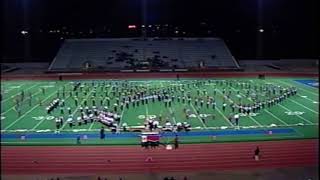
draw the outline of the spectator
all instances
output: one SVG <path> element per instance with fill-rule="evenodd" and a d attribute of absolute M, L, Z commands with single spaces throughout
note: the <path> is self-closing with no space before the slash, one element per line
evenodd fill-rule
<path fill-rule="evenodd" d="M 259 157 L 260 159 L 259 155 L 260 151 L 259 146 L 257 146 L 254 152 L 254 157 L 256 161 L 259 161 Z"/>
<path fill-rule="evenodd" d="M 104 127 L 101 127 L 100 132 L 100 139 L 103 140 L 105 139 L 105 132 Z"/>
<path fill-rule="evenodd" d="M 81 139 L 80 135 L 78 135 L 77 138 L 77 144 L 81 144 L 80 138 Z"/>
<path fill-rule="evenodd" d="M 174 148 L 177 149 L 178 149 L 179 145 L 178 135 L 177 134 L 174 140 Z"/>

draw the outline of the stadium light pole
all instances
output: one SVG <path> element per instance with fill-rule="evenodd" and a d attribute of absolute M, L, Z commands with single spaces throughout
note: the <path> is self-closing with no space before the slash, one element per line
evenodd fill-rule
<path fill-rule="evenodd" d="M 141 25 L 141 31 L 142 39 L 145 40 L 146 40 L 147 36 L 147 26 L 148 28 L 147 19 L 147 4 L 146 0 L 141 0 L 142 12 L 141 11 L 142 18 L 141 16 L 142 20 L 142 24 L 145 26 L 142 27 Z M 143 52 L 142 50 L 143 57 L 143 61 L 147 60 L 146 59 L 145 47 L 143 45 Z"/>
<path fill-rule="evenodd" d="M 29 17 L 28 2 L 30 1 L 26 0 L 24 0 L 22 1 L 23 9 L 23 29 L 27 29 L 22 31 L 21 32 L 22 36 L 23 34 L 24 48 L 24 59 L 27 60 L 25 59 L 29 60 L 30 58 L 30 35 L 26 35 L 28 34 L 28 30 L 30 26 L 29 21 Z"/>
<path fill-rule="evenodd" d="M 263 57 L 263 38 L 264 34 L 263 23 L 263 0 L 257 0 L 257 19 L 258 29 L 256 29 L 256 58 L 259 58 Z"/>
<path fill-rule="evenodd" d="M 147 4 L 146 0 L 141 0 L 141 7 L 142 11 L 141 13 L 142 25 L 143 25 L 145 26 L 141 26 L 141 35 L 143 39 L 146 39 L 147 37 L 147 26 L 148 28 L 147 19 Z"/>

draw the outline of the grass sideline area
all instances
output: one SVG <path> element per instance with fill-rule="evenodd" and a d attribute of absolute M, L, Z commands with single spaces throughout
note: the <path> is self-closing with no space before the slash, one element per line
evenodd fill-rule
<path fill-rule="evenodd" d="M 167 121 L 173 124 L 185 122 L 191 125 L 191 132 L 201 131 L 209 131 L 214 132 L 228 130 L 254 130 L 261 129 L 267 131 L 271 128 L 285 128 L 292 129 L 295 133 L 285 134 L 260 134 L 212 136 L 180 136 L 181 143 L 204 143 L 217 142 L 271 140 L 311 138 L 318 138 L 319 90 L 312 85 L 318 83 L 318 79 L 304 78 L 268 78 L 264 80 L 252 78 L 216 78 L 214 79 L 183 79 L 179 80 L 171 79 L 137 80 L 90 80 L 68 81 L 2 81 L 1 92 L 2 96 L 1 107 L 1 145 L 71 145 L 76 143 L 75 138 L 28 138 L 28 134 L 33 133 L 43 134 L 50 133 L 54 134 L 56 130 L 55 118 L 63 116 L 66 121 L 69 115 L 66 108 L 70 107 L 73 118 L 80 116 L 80 108 L 87 100 L 87 107 L 93 107 L 93 98 L 97 107 L 103 109 L 107 104 L 106 96 L 110 98 L 109 109 L 113 109 L 118 98 L 125 97 L 124 92 L 129 92 L 130 89 L 139 89 L 149 91 L 173 90 L 170 96 L 175 96 L 176 100 L 172 101 L 171 107 L 165 105 L 163 101 L 157 101 L 133 107 L 131 103 L 129 109 L 117 107 L 117 113 L 121 119 L 117 123 L 120 128 L 125 122 L 129 129 L 144 129 L 144 119 L 158 119 L 162 116 L 159 126 L 165 126 Z M 231 113 L 236 114 L 229 105 L 231 100 L 236 104 L 252 104 L 254 100 L 251 94 L 255 94 L 255 98 L 261 101 L 271 98 L 265 91 L 259 91 L 260 87 L 267 87 L 270 86 L 278 86 L 282 88 L 297 87 L 298 94 L 286 99 L 282 102 L 249 115 L 240 116 L 238 127 L 228 119 Z M 103 125 L 97 121 L 83 125 L 70 127 L 65 121 L 59 129 L 60 134 L 99 134 L 99 130 Z M 97 138 L 82 139 L 82 145 L 118 145 L 139 144 L 140 136 L 126 138 L 107 138 L 103 141 Z M 45 108 L 56 98 L 63 99 L 65 103 L 64 114 L 60 114 L 60 108 L 55 109 L 49 116 Z M 78 105 L 75 104 L 75 93 L 73 89 L 76 82 L 86 83 L 82 91 L 78 89 Z M 215 110 L 210 106 L 206 108 L 207 96 L 214 97 L 216 104 Z M 178 96 L 184 97 L 188 92 L 192 98 L 190 105 L 186 99 L 185 103 L 177 101 Z M 27 139 L 15 138 L 2 138 L 9 134 L 25 135 Z M 168 143 L 172 141 L 172 137 L 161 138 L 162 143 Z M 204 105 L 200 107 L 200 101 L 195 105 L 194 99 L 204 99 Z M 229 98 L 224 98 L 225 93 L 231 91 Z M 221 108 L 224 101 L 227 105 L 225 111 Z M 189 119 L 185 113 L 185 109 L 189 110 Z M 20 99 L 18 110 L 15 102 Z M 247 84 L 242 87 L 236 83 Z M 21 99 L 22 90 L 25 97 Z M 251 90 L 247 97 L 247 90 Z M 233 86 L 227 85 L 229 81 Z M 258 90 L 253 90 L 256 85 Z M 61 92 L 65 92 L 64 98 Z M 20 117 L 17 111 L 21 111 Z M 97 86 L 95 91 L 93 86 Z"/>

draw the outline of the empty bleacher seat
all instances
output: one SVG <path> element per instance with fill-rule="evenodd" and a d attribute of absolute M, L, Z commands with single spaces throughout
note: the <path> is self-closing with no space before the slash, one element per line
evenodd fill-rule
<path fill-rule="evenodd" d="M 72 70 L 82 70 L 82 64 L 87 61 L 92 62 L 93 67 L 105 68 L 107 70 L 110 68 L 119 70 L 130 67 L 134 69 L 142 62 L 148 62 L 150 68 L 168 68 L 172 67 L 187 68 L 198 68 L 201 61 L 207 67 L 227 67 L 238 68 L 237 64 L 232 55 L 223 41 L 223 40 L 216 38 L 173 38 L 153 39 L 141 40 L 130 38 L 122 38 L 117 39 L 79 39 L 65 40 L 59 51 L 50 66 L 49 70 L 55 71 L 56 70 L 63 70 L 67 71 Z"/>

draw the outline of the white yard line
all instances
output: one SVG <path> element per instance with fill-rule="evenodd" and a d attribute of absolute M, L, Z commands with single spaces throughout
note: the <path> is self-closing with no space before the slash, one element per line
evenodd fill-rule
<path fill-rule="evenodd" d="M 114 86 L 110 86 L 110 90 L 109 88 L 107 95 L 108 97 L 109 95 L 110 94 L 113 87 Z M 90 131 L 94 125 L 96 121 L 93 121 L 93 124 L 92 122 L 89 128 Z M 105 97 L 102 103 L 103 104 L 105 102 L 106 98 Z M 122 117 L 122 115 L 120 118 L 121 121 Z M 119 124 L 120 126 L 120 121 Z M 123 109 L 124 111 L 124 108 Z"/>
<path fill-rule="evenodd" d="M 316 100 L 313 100 L 309 98 L 306 96 L 302 96 L 298 94 L 296 94 L 300 97 L 306 99 L 314 103 L 315 102 L 319 103 L 316 98 Z"/>
<path fill-rule="evenodd" d="M 172 115 L 173 111 L 171 107 L 170 106 L 169 110 Z M 174 122 L 174 124 L 176 124 L 176 120 L 174 116 L 172 118 Z"/>
<path fill-rule="evenodd" d="M 148 117 L 148 113 L 149 115 L 147 104 L 145 102 L 146 115 L 146 117 Z"/>
<path fill-rule="evenodd" d="M 121 122 L 123 118 L 124 110 L 126 108 L 123 108 L 120 118 L 119 123 L 119 127 L 117 128 L 121 128 Z"/>
<path fill-rule="evenodd" d="M 299 118 L 311 124 L 314 123 L 310 121 L 299 115 L 297 115 Z M 280 104 L 278 104 L 279 106 L 288 111 L 292 111 L 291 110 Z M 283 84 L 287 84 L 291 86 L 293 86 L 285 82 L 283 82 Z M 272 81 L 268 81 L 268 82 L 273 83 Z M 281 82 L 283 81 L 279 80 L 277 81 Z M 300 88 L 298 89 L 303 89 L 301 88 Z"/>
<path fill-rule="evenodd" d="M 263 110 L 268 113 L 275 118 L 284 124 L 289 125 L 283 121 L 270 112 L 265 109 Z M 247 99 L 252 102 L 253 102 L 251 99 L 247 98 L 245 99 Z M 233 88 L 232 87 L 234 93 L 235 92 L 237 91 Z M 245 97 L 243 93 L 239 93 L 244 97 Z"/>
<path fill-rule="evenodd" d="M 317 99 L 315 100 L 309 98 L 305 96 L 300 96 L 302 95 L 296 94 L 300 97 L 306 99 L 312 102 L 317 102 L 318 103 Z M 283 81 L 278 80 L 278 81 L 275 82 L 279 82 L 283 84 L 290 85 L 290 84 Z M 299 88 L 299 89 L 304 90 L 303 88 Z M 273 80 L 272 82 L 274 82 Z M 270 82 L 270 81 L 269 80 L 269 82 Z"/>
<path fill-rule="evenodd" d="M 43 119 L 36 124 L 31 130 L 36 130 L 36 129 L 45 119 L 46 118 Z M 56 91 L 57 92 L 61 90 L 61 87 Z M 70 95 L 66 98 L 67 100 L 70 96 Z"/>
<path fill-rule="evenodd" d="M 145 103 L 146 117 L 148 120 L 148 116 L 149 112 L 147 104 Z M 149 87 L 147 85 L 145 86 Z M 146 89 L 149 90 L 148 88 Z"/>
<path fill-rule="evenodd" d="M 284 121 L 279 118 L 267 110 L 265 108 L 264 111 L 268 113 L 279 121 L 281 122 L 286 126 L 291 126 L 288 124 Z M 298 135 L 299 134 L 301 137 L 305 137 L 303 136 L 305 135 L 296 129 L 294 129 L 295 133 L 296 131 Z"/>
<path fill-rule="evenodd" d="M 8 93 L 11 91 L 15 90 L 16 89 L 20 89 L 18 88 L 9 88 L 12 86 L 17 86 L 20 84 L 16 83 L 14 84 L 9 84 L 11 85 L 6 84 L 2 84 L 1 88 L 1 92 L 7 91 L 5 92 Z M 21 86 L 25 85 L 26 83 L 23 84 L 23 85 L 19 85 Z"/>
<path fill-rule="evenodd" d="M 174 115 L 172 118 L 172 119 L 174 123 L 175 124 L 176 124 L 176 120 Z M 170 106 L 169 111 L 171 115 L 173 112 L 172 108 Z M 164 81 L 160 81 L 161 87 L 163 88 L 164 87 L 163 82 Z M 167 82 L 169 82 L 168 80 Z"/>
<path fill-rule="evenodd" d="M 37 127 L 45 120 L 47 120 L 45 118 L 43 119 L 40 121 L 38 121 L 40 122 L 36 124 L 32 129 L 32 130 L 36 130 Z M 71 97 L 69 94 L 68 97 L 64 100 L 66 100 Z"/>
<path fill-rule="evenodd" d="M 0 114 L 2 115 L 6 114 L 8 112 L 13 109 L 14 109 L 15 105 L 14 104 L 11 108 L 6 111 Z M 39 91 L 36 93 L 32 94 L 32 96 L 34 96 L 40 93 L 40 91 Z M 25 102 L 27 99 L 26 97 L 21 103 Z"/>
<path fill-rule="evenodd" d="M 194 111 L 197 116 L 197 117 L 202 124 L 205 129 L 208 127 L 203 123 L 203 122 L 196 110 L 192 103 L 191 102 L 191 107 L 192 107 Z"/>
<path fill-rule="evenodd" d="M 305 121 L 310 123 L 311 125 L 312 123 L 312 122 L 306 119 L 299 115 L 297 115 L 299 118 Z M 280 104 L 278 104 L 279 106 L 288 111 L 292 111 L 291 110 Z M 285 84 L 287 84 L 289 83 L 283 82 Z M 278 81 L 282 82 L 281 80 Z M 271 83 L 273 82 L 268 81 Z M 291 86 L 290 83 L 289 85 Z M 301 88 L 300 87 L 300 89 L 301 89 Z"/>
<path fill-rule="evenodd" d="M 200 117 L 200 116 L 197 112 L 197 111 L 193 105 L 192 103 L 190 104 L 194 111 L 198 119 L 202 124 L 205 129 L 208 127 L 205 125 Z M 186 95 L 184 92 L 184 97 Z"/>
<path fill-rule="evenodd" d="M 54 132 L 54 130 L 50 129 L 42 130 L 44 129 L 34 130 L 26 129 L 22 129 L 22 130 L 17 129 L 15 130 L 1 130 L 2 133 L 9 132 L 39 132 L 40 134 L 40 131 L 50 132 Z M 85 129 L 65 129 L 60 132 L 86 132 L 89 130 Z M 302 126 L 298 123 L 296 124 L 278 125 L 275 126 L 276 127 L 289 127 Z M 245 129 L 256 128 L 256 126 L 239 126 L 240 128 Z M 207 129 L 224 129 L 226 128 L 217 127 L 207 126 Z M 320 124 L 316 123 L 311 123 L 313 124 L 304 124 L 303 126 L 317 126 Z M 143 129 L 145 127 L 143 126 L 129 126 L 129 128 L 139 128 Z M 267 125 L 263 126 L 261 127 L 263 128 L 272 128 L 273 126 Z M 92 129 L 89 131 L 98 131 L 101 129 Z M 228 126 L 227 129 L 233 129 L 233 127 Z M 193 129 L 200 129 L 198 128 L 190 128 Z M 160 129 L 163 126 L 159 126 Z M 108 131 L 108 129 L 105 130 Z"/>
<path fill-rule="evenodd" d="M 300 106 L 305 108 L 306 109 L 307 109 L 312 112 L 316 114 L 317 114 L 319 113 L 305 106 L 294 100 L 288 99 L 291 101 Z"/>
<path fill-rule="evenodd" d="M 3 103 L 11 99 L 17 95 L 21 93 L 22 92 L 19 92 L 17 93 L 2 101 L 1 103 Z M 34 87 L 40 84 L 38 83 L 35 84 L 35 85 L 28 87 L 30 88 L 24 89 L 25 92 Z M 24 84 L 20 86 L 26 85 Z M 19 87 L 19 89 L 20 89 L 20 88 Z"/>
<path fill-rule="evenodd" d="M 263 110 L 279 121 L 286 126 L 291 126 L 288 124 L 284 121 L 279 118 L 272 113 L 265 109 Z M 304 137 L 304 134 L 299 131 L 295 129 L 294 130 L 296 133 L 297 131 L 297 135 L 298 134 L 302 137 Z M 251 101 L 253 100 L 246 98 Z M 241 93 L 240 93 L 240 94 L 244 95 Z M 233 89 L 235 90 L 234 87 Z"/>
<path fill-rule="evenodd" d="M 276 116 L 267 110 L 265 109 L 263 110 L 272 116 L 276 119 L 281 122 L 286 126 L 293 126 L 291 125 L 290 125 Z M 298 135 L 299 134 L 301 137 L 305 137 L 303 136 L 305 135 L 296 129 L 294 129 L 295 133 L 296 131 Z"/>
<path fill-rule="evenodd" d="M 299 89 L 314 95 L 318 96 L 319 94 L 313 92 L 305 89 L 303 88 L 298 87 Z M 286 82 L 281 80 L 276 80 L 281 83 L 281 81 L 284 85 L 285 84 L 289 86 L 294 86 Z M 292 81 L 295 83 L 299 83 L 299 82 Z M 300 83 L 299 86 L 300 85 L 304 85 Z"/>
<path fill-rule="evenodd" d="M 300 125 L 296 124 L 293 124 L 289 125 L 281 125 L 273 126 L 277 128 L 278 127 L 289 127 L 302 126 Z M 238 126 L 243 129 L 248 129 L 252 128 L 254 129 L 257 127 L 255 126 Z M 316 123 L 312 124 L 304 125 L 303 126 L 318 126 L 318 124 Z M 221 127 L 206 127 L 209 129 L 221 129 Z M 262 128 L 271 128 L 273 127 L 269 125 L 266 125 L 262 126 Z M 230 129 L 232 128 L 230 127 L 229 127 Z"/>
<path fill-rule="evenodd" d="M 263 125 L 261 124 L 252 117 L 249 115 L 248 117 L 256 123 L 259 127 L 263 127 Z M 223 95 L 221 91 L 219 89 L 218 92 Z M 229 101 L 232 101 L 230 100 L 232 99 L 228 98 Z M 248 99 L 251 101 L 253 100 Z M 241 94 L 243 95 L 242 92 Z M 233 87 L 232 89 L 234 89 Z"/>
<path fill-rule="evenodd" d="M 44 118 L 36 124 L 31 130 L 35 130 L 45 119 L 46 121 L 46 118 Z"/>
<path fill-rule="evenodd" d="M 292 126 L 288 124 L 287 123 L 276 116 L 272 114 L 272 113 L 265 109 L 265 113 L 266 111 L 268 113 L 279 121 L 283 123 L 284 124 L 286 125 L 284 126 Z M 298 134 L 302 137 L 304 137 L 304 134 L 299 131 L 300 130 L 294 129 L 293 129 L 296 133 L 297 131 L 297 135 Z"/>
<path fill-rule="evenodd" d="M 92 91 L 91 89 L 90 93 L 88 93 L 88 94 L 81 102 L 80 104 L 79 102 L 79 104 L 75 110 L 73 111 L 71 115 L 72 115 L 72 118 L 77 111 L 82 105 L 82 104 L 92 93 L 94 89 L 92 87 Z M 60 126 L 59 132 L 61 130 L 66 126 L 67 122 L 65 121 L 62 126 L 61 128 Z"/>
<path fill-rule="evenodd" d="M 216 107 L 216 108 L 220 115 L 222 115 L 228 124 L 229 123 L 233 128 L 234 126 L 224 114 L 220 111 L 218 107 Z M 219 89 L 215 89 L 221 94 L 222 94 L 223 97 L 223 94 Z M 231 100 L 229 99 L 228 99 L 229 101 Z M 212 87 L 212 84 L 211 85 Z"/>
<path fill-rule="evenodd" d="M 228 122 L 233 128 L 234 126 L 229 120 L 220 110 L 218 110 L 220 109 L 216 107 L 216 109 L 219 113 L 220 114 L 223 116 L 227 123 Z"/>
<path fill-rule="evenodd" d="M 309 123 L 311 124 L 314 123 L 306 119 L 299 115 L 296 116 L 303 120 L 308 122 Z M 287 108 L 280 104 L 278 104 L 279 106 L 288 111 L 292 111 L 291 110 Z"/>
<path fill-rule="evenodd" d="M 31 109 L 25 113 L 20 117 L 17 119 L 4 129 L 5 130 L 9 129 L 9 128 L 19 121 L 25 116 L 39 106 L 39 104 L 38 104 Z M 43 100 L 45 101 L 55 94 L 57 92 L 55 91 L 46 98 Z"/>
<path fill-rule="evenodd" d="M 261 124 L 252 117 L 249 115 L 249 118 L 253 120 L 255 123 L 259 125 L 259 127 L 263 127 L 263 125 Z"/>
<path fill-rule="evenodd" d="M 272 116 L 276 119 L 284 124 L 289 126 L 289 124 L 279 118 L 267 110 L 265 109 L 263 110 Z"/>

